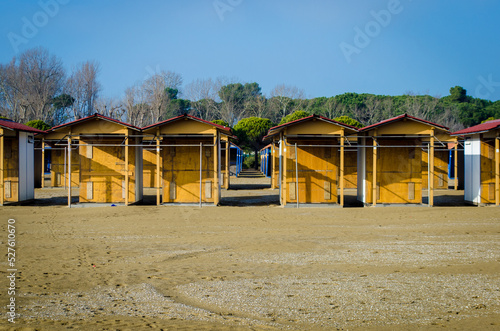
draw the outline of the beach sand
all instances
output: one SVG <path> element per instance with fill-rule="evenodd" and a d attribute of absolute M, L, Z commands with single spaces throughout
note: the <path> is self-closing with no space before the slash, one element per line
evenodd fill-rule
<path fill-rule="evenodd" d="M 264 206 L 241 207 L 236 199 L 229 206 L 216 207 L 152 206 L 73 208 L 62 206 L 13 206 L 0 208 L 0 240 L 5 253 L 0 265 L 0 299 L 3 309 L 0 329 L 25 330 L 144 330 L 149 329 L 180 330 L 420 330 L 448 328 L 463 330 L 500 330 L 500 211 L 494 207 L 477 207 L 287 208 Z M 16 220 L 16 324 L 8 323 L 5 306 L 9 301 L 7 271 L 7 221 L 10 217 Z"/>

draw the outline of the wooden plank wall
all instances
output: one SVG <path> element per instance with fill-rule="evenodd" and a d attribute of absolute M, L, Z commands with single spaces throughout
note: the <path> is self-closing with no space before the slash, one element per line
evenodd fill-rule
<path fill-rule="evenodd" d="M 222 188 L 225 188 L 225 186 L 227 179 L 226 158 L 227 160 L 226 153 L 226 145 L 230 145 L 225 141 L 221 141 L 221 160 L 220 158 L 221 166 L 221 175 L 220 184 Z"/>
<path fill-rule="evenodd" d="M 19 137 L 4 137 L 4 149 L 5 147 L 4 156 L 4 200 L 6 202 L 17 202 L 19 199 Z"/>
<path fill-rule="evenodd" d="M 486 139 L 481 141 L 481 203 L 490 204 L 495 204 L 495 143 L 494 139 Z"/>
<path fill-rule="evenodd" d="M 275 165 L 274 166 L 271 173 L 272 173 L 272 189 L 275 189 L 279 187 L 279 149 L 278 144 L 276 144 L 272 143 L 272 149 L 274 149 L 274 156 L 270 156 L 273 158 L 274 164 L 273 162 L 271 163 Z"/>
<path fill-rule="evenodd" d="M 156 146 L 151 149 L 143 148 L 143 187 L 148 188 L 152 188 L 156 187 Z"/>
<path fill-rule="evenodd" d="M 422 203 L 422 155 L 421 148 L 417 147 L 405 147 L 391 148 L 377 147 L 377 203 Z M 366 167 L 367 171 L 366 190 L 366 203 L 373 203 L 373 148 L 366 148 Z M 408 145 L 413 146 L 421 145 L 421 142 L 417 139 L 405 142 L 393 140 L 383 140 L 379 139 L 378 142 L 380 146 Z M 368 140 L 371 145 L 371 139 Z"/>
<path fill-rule="evenodd" d="M 357 151 L 355 150 L 349 150 L 345 151 L 345 162 L 344 169 L 345 173 L 344 182 L 344 187 L 347 188 L 356 188 L 357 186 Z"/>
<path fill-rule="evenodd" d="M 199 203 L 200 199 L 199 194 L 200 188 L 199 183 L 200 171 L 199 173 L 200 153 L 200 146 L 189 147 L 176 146 L 174 147 L 163 147 L 161 152 L 163 160 L 163 203 Z M 214 146 L 203 147 L 202 156 L 203 167 L 202 170 L 202 202 L 214 202 Z M 162 144 L 172 144 L 199 145 L 200 140 L 196 140 L 188 139 L 184 140 L 178 139 L 170 139 L 162 141 Z M 209 145 L 213 144 L 212 138 L 201 141 L 205 144 Z"/>
<path fill-rule="evenodd" d="M 51 187 L 64 187 L 66 182 L 68 184 L 68 164 L 66 164 L 66 173 L 64 167 L 65 151 L 62 149 L 51 149 Z M 80 161 L 78 148 L 76 149 L 72 149 L 71 156 L 71 177 L 72 187 L 79 187 L 80 181 Z M 76 143 L 74 147 L 77 147 Z"/>
<path fill-rule="evenodd" d="M 298 184 L 299 203 L 338 203 L 338 181 L 340 157 L 339 156 L 338 148 L 326 147 L 297 147 L 298 161 L 298 171 L 299 175 Z M 297 181 L 296 177 L 295 154 L 295 148 L 291 146 L 287 146 L 286 157 L 286 168 L 287 172 L 286 177 L 286 195 L 287 203 L 296 203 L 296 197 L 295 186 Z M 304 144 L 317 145 L 321 143 L 317 141 L 291 140 L 288 144 Z M 332 144 L 332 138 L 327 142 L 323 142 L 323 144 Z"/>
<path fill-rule="evenodd" d="M 119 203 L 125 202 L 123 185 L 125 178 L 125 146 L 80 146 L 79 150 L 79 154 L 81 162 L 81 168 L 80 202 Z M 128 195 L 130 204 L 135 202 L 135 147 L 129 147 L 129 178 Z M 123 140 L 109 139 L 104 142 L 101 139 L 97 141 L 90 139 L 85 140 L 81 139 L 81 144 L 103 143 L 116 144 L 120 144 Z"/>
<path fill-rule="evenodd" d="M 447 150 L 443 151 L 439 150 L 435 150 L 434 155 L 435 155 L 434 162 L 434 189 L 448 189 L 448 173 L 449 151 Z M 422 188 L 427 190 L 428 186 L 428 152 L 424 150 L 422 152 Z"/>

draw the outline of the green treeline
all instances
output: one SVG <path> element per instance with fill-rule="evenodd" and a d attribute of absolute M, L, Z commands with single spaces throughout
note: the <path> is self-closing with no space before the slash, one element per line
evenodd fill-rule
<path fill-rule="evenodd" d="M 357 126 L 366 126 L 404 113 L 449 127 L 453 131 L 474 125 L 491 118 L 500 118 L 500 101 L 491 101 L 468 96 L 466 90 L 459 86 L 451 87 L 449 95 L 442 97 L 411 94 L 392 96 L 350 92 L 333 96 L 306 98 L 303 90 L 294 86 L 279 83 L 264 96 L 258 82 L 241 82 L 233 78 L 197 79 L 185 85 L 180 74 L 170 71 L 162 71 L 149 75 L 142 80 L 124 90 L 120 98 L 102 97 L 102 86 L 99 81 L 100 65 L 95 61 L 85 61 L 67 73 L 61 60 L 41 46 L 25 51 L 8 63 L 0 64 L 0 116 L 24 123 L 39 119 L 50 127 L 96 113 L 102 114 L 141 127 L 185 113 L 210 121 L 218 120 L 233 128 L 243 119 L 250 118 L 268 119 L 264 125 L 276 125 L 312 114 L 322 115 L 332 119 L 341 119 L 346 123 Z M 32 122 L 41 127 L 46 127 L 38 122 Z"/>

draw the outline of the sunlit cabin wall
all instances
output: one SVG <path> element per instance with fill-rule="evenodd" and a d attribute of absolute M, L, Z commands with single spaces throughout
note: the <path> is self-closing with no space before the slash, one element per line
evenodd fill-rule
<path fill-rule="evenodd" d="M 129 203 L 136 202 L 136 147 L 129 147 L 128 156 L 128 177 L 129 183 L 127 188 L 125 176 L 126 171 L 125 162 L 126 146 L 101 146 L 106 144 L 113 145 L 121 145 L 124 139 L 80 139 L 79 157 L 80 155 L 81 169 L 80 202 L 119 203 L 124 203 L 127 193 Z M 134 139 L 131 139 L 129 144 L 134 144 Z M 90 146 L 93 144 L 98 146 Z"/>
<path fill-rule="evenodd" d="M 201 190 L 203 203 L 214 202 L 215 189 L 214 184 L 215 169 L 214 168 L 214 153 L 213 140 L 210 138 L 206 139 L 164 139 L 161 145 L 196 145 L 194 146 L 166 146 L 162 147 L 161 154 L 163 161 L 163 203 L 200 203 L 200 142 L 207 146 L 203 146 L 201 151 L 202 167 L 201 175 L 202 177 Z"/>
<path fill-rule="evenodd" d="M 434 153 L 434 189 L 448 189 L 448 172 L 449 154 L 449 150 L 436 150 Z M 422 154 L 422 188 L 427 190 L 428 186 L 428 159 L 429 155 L 427 151 L 423 149 Z"/>
<path fill-rule="evenodd" d="M 144 147 L 143 150 L 143 187 L 148 188 L 152 188 L 156 187 L 156 147 Z"/>
<path fill-rule="evenodd" d="M 298 191 L 299 203 L 338 203 L 338 190 L 339 164 L 340 160 L 338 148 L 330 147 L 297 147 L 298 181 Z M 294 144 L 301 145 L 309 145 L 332 144 L 332 140 L 325 142 L 302 140 L 297 139 L 295 140 L 289 139 L 285 154 L 286 166 L 286 199 L 287 203 L 296 203 L 297 199 L 296 185 L 297 181 L 296 160 L 296 156 Z"/>
<path fill-rule="evenodd" d="M 3 171 L 4 175 L 4 202 L 17 202 L 19 198 L 19 140 L 17 136 L 12 137 L 4 137 L 4 149 L 3 153 L 4 157 L 4 167 Z"/>
<path fill-rule="evenodd" d="M 393 139 L 378 139 L 379 148 L 377 147 L 376 199 L 377 203 L 395 204 L 408 203 L 422 203 L 422 152 L 420 147 L 409 147 L 421 145 L 420 139 L 409 139 L 405 141 L 397 141 Z M 366 148 L 366 167 L 365 194 L 366 198 L 365 203 L 369 204 L 373 204 L 373 148 Z M 373 140 L 366 138 L 367 144 L 371 144 Z M 402 147 L 382 147 L 385 146 L 394 146 L 396 145 Z"/>
<path fill-rule="evenodd" d="M 495 204 L 496 200 L 495 191 L 495 166 L 496 162 L 495 153 L 495 136 L 490 133 L 486 133 L 481 136 L 481 146 L 480 169 L 480 200 L 482 204 Z"/>
<path fill-rule="evenodd" d="M 354 146 L 354 148 L 346 148 L 345 155 L 345 171 L 344 180 L 345 188 L 357 188 L 357 150 Z"/>

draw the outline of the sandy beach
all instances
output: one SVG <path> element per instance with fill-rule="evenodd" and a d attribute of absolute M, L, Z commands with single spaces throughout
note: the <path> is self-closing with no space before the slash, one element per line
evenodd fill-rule
<path fill-rule="evenodd" d="M 460 330 L 498 330 L 500 326 L 500 214 L 498 208 L 455 206 L 451 207 L 321 208 L 282 208 L 275 205 L 243 207 L 233 200 L 230 205 L 221 207 L 147 206 L 76 208 L 43 205 L 2 207 L 0 211 L 1 244 L 7 252 L 8 219 L 15 219 L 16 261 L 16 324 L 8 322 L 5 305 L 10 301 L 7 253 L 0 263 L 2 315 L 0 328 L 14 330 L 145 330 L 150 328 L 168 330 L 420 330 L 448 328 Z"/>

